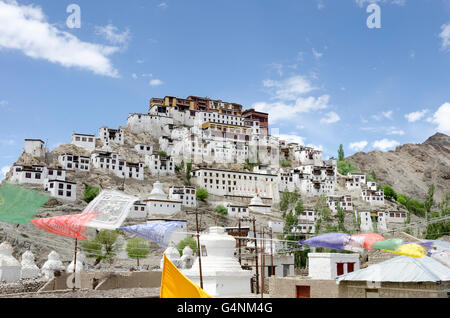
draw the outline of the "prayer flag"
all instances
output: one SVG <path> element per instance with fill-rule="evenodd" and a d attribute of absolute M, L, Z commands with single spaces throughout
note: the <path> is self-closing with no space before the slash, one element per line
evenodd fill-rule
<path fill-rule="evenodd" d="M 133 234 L 143 237 L 156 243 L 161 245 L 168 246 L 170 242 L 168 242 L 171 233 L 178 228 L 182 227 L 185 223 L 178 221 L 157 221 L 145 224 L 141 224 L 119 228 L 119 229 L 127 232 Z"/>
<path fill-rule="evenodd" d="M 98 213 L 85 213 L 83 214 L 71 215 L 52 217 L 48 218 L 36 219 L 32 220 L 31 222 L 38 227 L 48 232 L 59 235 L 64 236 L 71 237 L 77 239 L 86 240 L 85 233 L 87 225 L 90 221 L 98 215 Z"/>
<path fill-rule="evenodd" d="M 161 284 L 160 294 L 160 298 L 212 298 L 211 296 L 189 279 L 169 260 L 164 253 L 164 259 L 162 275 Z"/>

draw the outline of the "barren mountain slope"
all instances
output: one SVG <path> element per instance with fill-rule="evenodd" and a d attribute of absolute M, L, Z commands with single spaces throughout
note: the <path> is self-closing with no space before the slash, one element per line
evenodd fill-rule
<path fill-rule="evenodd" d="M 379 151 L 375 151 L 367 153 L 359 152 L 346 159 L 355 164 L 356 169 L 368 174 L 374 171 L 380 184 L 386 184 L 392 186 L 396 192 L 404 193 L 410 196 L 423 200 L 430 185 L 434 183 L 436 188 L 435 193 L 435 200 L 440 201 L 446 192 L 450 190 L 450 137 L 444 134 L 437 133 L 422 144 L 407 144 L 397 147 L 395 151 L 383 152 Z"/>

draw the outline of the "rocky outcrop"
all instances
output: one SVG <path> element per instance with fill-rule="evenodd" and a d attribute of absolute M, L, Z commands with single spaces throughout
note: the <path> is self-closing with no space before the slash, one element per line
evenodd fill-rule
<path fill-rule="evenodd" d="M 423 200 L 431 184 L 435 184 L 435 200 L 439 202 L 450 189 L 450 137 L 444 134 L 438 133 L 421 144 L 406 144 L 398 147 L 393 151 L 384 152 L 378 151 L 374 151 L 367 153 L 359 152 L 346 159 L 355 164 L 356 169 L 368 174 L 375 171 L 379 184 L 391 185 L 397 192 L 404 193 L 412 197 Z"/>

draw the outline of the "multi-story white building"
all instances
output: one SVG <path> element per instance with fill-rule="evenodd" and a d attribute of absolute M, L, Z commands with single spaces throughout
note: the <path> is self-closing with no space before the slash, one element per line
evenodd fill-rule
<path fill-rule="evenodd" d="M 175 174 L 175 165 L 174 161 L 172 157 L 166 157 L 158 154 L 154 154 L 150 156 L 145 156 L 145 166 L 147 166 L 150 170 L 153 176 L 154 175 L 163 176 L 167 175 L 171 175 Z"/>
<path fill-rule="evenodd" d="M 24 152 L 28 154 L 31 154 L 32 156 L 41 158 L 44 157 L 47 150 L 44 146 L 45 142 L 39 139 L 25 139 Z"/>
<path fill-rule="evenodd" d="M 151 155 L 153 152 L 153 147 L 151 145 L 137 144 L 135 146 L 136 151 L 140 154 L 143 155 Z"/>
<path fill-rule="evenodd" d="M 67 154 L 58 155 L 58 161 L 61 166 L 65 169 L 70 171 L 85 172 L 89 172 L 90 170 L 90 161 L 91 161 L 89 157 L 70 154 L 65 153 Z"/>
<path fill-rule="evenodd" d="M 387 229 L 387 222 L 388 214 L 385 212 L 381 211 L 367 212 L 369 211 L 357 212 L 355 210 L 355 213 L 359 213 L 360 219 L 360 227 L 362 232 L 370 232 L 374 231 L 375 226 L 373 225 L 376 225 L 377 230 L 384 231 L 388 230 Z"/>
<path fill-rule="evenodd" d="M 95 135 L 73 133 L 72 135 L 72 139 L 71 143 L 78 147 L 84 148 L 85 149 L 89 151 L 91 151 L 95 150 L 96 144 L 96 139 Z"/>
<path fill-rule="evenodd" d="M 292 230 L 292 233 L 299 234 L 315 234 L 315 229 L 316 225 L 315 222 L 301 221 L 301 222 L 299 221 L 295 229 Z"/>
<path fill-rule="evenodd" d="M 311 210 L 307 209 L 309 210 L 304 210 L 298 217 L 299 222 L 314 222 L 317 220 L 317 216 L 314 210 Z M 294 213 L 294 212 L 295 211 L 291 212 Z"/>
<path fill-rule="evenodd" d="M 295 163 L 301 165 L 309 165 L 318 166 L 322 165 L 323 161 L 322 155 L 322 151 L 314 149 L 315 148 L 299 145 L 296 147 L 294 147 L 293 151 Z"/>
<path fill-rule="evenodd" d="M 364 189 L 363 191 L 362 189 L 362 199 L 367 202 L 371 204 L 369 205 L 374 205 L 379 206 L 384 205 L 384 190 L 381 189 L 377 191 L 372 190 L 368 189 Z"/>
<path fill-rule="evenodd" d="M 192 178 L 191 182 L 195 184 L 199 187 L 205 188 L 210 194 L 222 196 L 249 196 L 253 197 L 258 193 L 262 199 L 272 199 L 272 204 L 279 202 L 278 179 L 278 175 L 250 173 L 252 172 L 235 171 L 215 169 L 200 168 L 191 172 Z"/>
<path fill-rule="evenodd" d="M 233 217 L 239 218 L 242 217 L 248 217 L 249 215 L 249 210 L 248 206 L 242 205 L 236 205 L 228 204 L 227 207 L 228 216 Z"/>
<path fill-rule="evenodd" d="M 60 199 L 68 201 L 75 201 L 76 199 L 77 184 L 72 182 L 65 181 L 59 180 L 50 180 L 45 183 L 45 191 L 51 192 L 51 196 Z"/>
<path fill-rule="evenodd" d="M 98 151 L 94 151 L 91 157 L 91 161 L 94 168 L 110 170 L 112 172 L 118 177 L 127 179 L 132 178 L 138 180 L 144 180 L 144 163 L 133 163 L 127 162 L 120 158 L 119 154 L 111 152 Z"/>
<path fill-rule="evenodd" d="M 359 173 L 348 173 L 348 174 L 345 179 L 346 184 L 346 188 L 349 190 L 357 190 L 361 189 L 362 185 L 365 184 L 366 184 L 366 178 L 365 174 Z"/>
<path fill-rule="evenodd" d="M 373 181 L 368 181 L 367 184 L 367 189 L 368 189 L 372 191 L 377 191 L 377 183 Z"/>
<path fill-rule="evenodd" d="M 122 145 L 124 144 L 124 137 L 125 137 L 123 129 L 119 127 L 118 129 L 111 129 L 107 127 L 104 126 L 99 129 L 99 137 L 103 142 L 105 146 L 109 146 L 110 142 L 111 142 Z"/>
<path fill-rule="evenodd" d="M 387 213 L 386 211 L 386 216 L 387 222 L 398 223 L 403 223 L 407 220 L 408 214 L 408 212 L 406 211 L 388 211 Z"/>
<path fill-rule="evenodd" d="M 11 181 L 20 184 L 39 184 L 44 185 L 48 176 L 48 168 L 42 165 L 25 166 L 21 165 L 17 165 L 13 167 Z"/>
<path fill-rule="evenodd" d="M 185 186 L 181 187 L 170 187 L 169 190 L 169 199 L 179 201 L 181 201 L 183 206 L 190 208 L 195 208 L 197 205 L 196 192 L 196 188 L 194 187 L 188 186 Z"/>
<path fill-rule="evenodd" d="M 353 210 L 352 198 L 349 194 L 344 196 L 327 196 L 327 204 L 329 208 L 334 214 L 337 213 L 337 208 L 338 204 L 345 212 L 352 212 Z"/>

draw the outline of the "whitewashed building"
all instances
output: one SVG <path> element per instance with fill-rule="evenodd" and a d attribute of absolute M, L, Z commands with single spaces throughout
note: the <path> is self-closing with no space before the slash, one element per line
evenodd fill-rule
<path fill-rule="evenodd" d="M 314 210 L 305 209 L 302 213 L 299 214 L 298 218 L 299 222 L 314 222 L 317 220 L 317 216 Z M 294 211 L 291 212 L 294 213 Z"/>
<path fill-rule="evenodd" d="M 41 158 L 45 156 L 47 150 L 44 146 L 45 142 L 39 139 L 25 139 L 24 152 L 33 156 Z"/>
<path fill-rule="evenodd" d="M 227 207 L 228 216 L 233 217 L 239 218 L 242 217 L 248 217 L 249 215 L 249 207 L 244 205 L 236 205 L 228 204 Z"/>
<path fill-rule="evenodd" d="M 338 206 L 346 212 L 351 212 L 353 211 L 353 207 L 352 198 L 349 194 L 344 196 L 327 196 L 327 204 L 329 208 L 334 214 L 337 213 L 337 208 Z"/>
<path fill-rule="evenodd" d="M 181 211 L 182 201 L 178 200 L 174 200 L 168 199 L 166 195 L 163 190 L 163 185 L 159 182 L 155 182 L 153 188 L 152 192 L 150 194 L 148 199 L 141 201 L 146 203 L 149 216 L 171 216 Z"/>
<path fill-rule="evenodd" d="M 81 134 L 77 133 L 73 133 L 72 135 L 72 139 L 71 144 L 75 145 L 75 146 L 83 148 L 89 151 L 91 151 L 95 150 L 96 144 L 96 139 L 95 135 Z"/>
<path fill-rule="evenodd" d="M 348 254 L 340 253 L 308 253 L 308 260 L 309 275 L 312 279 L 325 280 L 334 280 L 338 276 L 355 271 L 360 269 L 359 254 L 357 253 Z"/>
<path fill-rule="evenodd" d="M 365 184 L 366 184 L 366 178 L 365 174 L 359 173 L 353 173 L 349 172 L 345 179 L 346 183 L 346 188 L 349 190 L 356 190 L 361 189 L 362 185 Z"/>
<path fill-rule="evenodd" d="M 403 223 L 407 220 L 409 212 L 405 211 L 388 211 L 386 216 L 387 222 L 398 223 Z"/>
<path fill-rule="evenodd" d="M 153 152 L 153 147 L 151 145 L 137 144 L 135 145 L 135 149 L 139 154 L 144 155 L 151 155 Z"/>
<path fill-rule="evenodd" d="M 44 185 L 46 181 L 48 175 L 48 171 L 46 166 L 40 165 L 35 165 L 31 166 L 15 165 L 13 169 L 11 180 L 12 182 L 20 184 L 39 184 Z"/>
<path fill-rule="evenodd" d="M 377 191 L 367 189 L 363 189 L 365 190 L 362 190 L 362 199 L 367 202 L 371 205 L 379 206 L 384 205 L 384 190 L 381 189 Z"/>
<path fill-rule="evenodd" d="M 170 187 L 169 190 L 169 199 L 179 201 L 181 201 L 183 206 L 190 208 L 195 208 L 197 205 L 196 192 L 196 188 L 194 187 L 188 186 L 185 186 L 181 187 Z"/>
<path fill-rule="evenodd" d="M 367 189 L 373 191 L 377 191 L 377 183 L 373 181 L 368 181 L 367 184 Z"/>
<path fill-rule="evenodd" d="M 278 181 L 277 183 L 278 176 L 270 174 L 260 174 L 248 172 L 227 170 L 200 168 L 191 172 L 192 177 L 191 182 L 195 184 L 199 187 L 205 188 L 210 194 L 222 196 L 246 197 L 250 196 L 253 197 L 258 193 L 262 199 L 271 199 L 273 204 L 279 202 Z"/>
<path fill-rule="evenodd" d="M 124 144 L 124 137 L 125 137 L 123 129 L 119 127 L 118 129 L 112 129 L 104 126 L 99 129 L 99 137 L 103 142 L 105 146 L 109 146 L 110 142 L 111 142 L 122 145 Z"/>
<path fill-rule="evenodd" d="M 117 177 L 126 179 L 130 178 L 138 180 L 144 180 L 144 163 L 133 163 L 127 162 L 120 157 L 119 154 L 112 152 L 98 151 L 94 151 L 91 157 L 91 161 L 94 168 L 101 169 L 105 169 L 110 171 L 114 173 Z"/>
<path fill-rule="evenodd" d="M 84 156 L 75 155 L 66 153 L 58 156 L 58 161 L 61 166 L 65 169 L 70 171 L 85 172 L 89 172 L 90 170 L 90 161 L 91 161 L 90 157 Z"/>
<path fill-rule="evenodd" d="M 77 184 L 73 182 L 64 181 L 58 180 L 50 180 L 46 182 L 45 187 L 45 191 L 51 192 L 51 196 L 60 199 L 68 201 L 75 201 L 76 199 Z"/>
<path fill-rule="evenodd" d="M 154 154 L 150 156 L 145 156 L 145 166 L 149 168 L 153 176 L 154 175 L 163 176 L 176 174 L 175 173 L 175 163 L 172 157 L 166 157 L 158 154 Z"/>
<path fill-rule="evenodd" d="M 133 219 L 147 219 L 148 214 L 147 209 L 147 204 L 143 202 L 139 201 L 136 201 L 131 208 L 129 213 L 128 218 Z"/>

